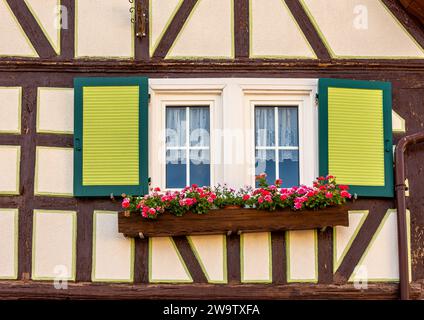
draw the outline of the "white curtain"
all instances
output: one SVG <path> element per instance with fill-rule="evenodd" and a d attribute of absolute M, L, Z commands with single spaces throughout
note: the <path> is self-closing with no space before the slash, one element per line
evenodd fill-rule
<path fill-rule="evenodd" d="M 168 147 L 184 147 L 186 142 L 186 108 L 182 107 L 167 107 L 166 110 L 166 143 Z"/>
<path fill-rule="evenodd" d="M 275 146 L 275 126 L 274 107 L 255 107 L 255 138 L 256 146 L 262 146 L 260 147 L 271 146 Z"/>
<path fill-rule="evenodd" d="M 209 145 L 210 138 L 209 134 L 210 130 L 210 124 L 209 107 L 190 107 L 190 146 L 204 147 Z"/>
<path fill-rule="evenodd" d="M 298 146 L 298 123 L 297 108 L 279 108 L 278 113 L 279 117 L 278 122 L 279 126 L 278 131 L 279 129 L 279 146 Z"/>

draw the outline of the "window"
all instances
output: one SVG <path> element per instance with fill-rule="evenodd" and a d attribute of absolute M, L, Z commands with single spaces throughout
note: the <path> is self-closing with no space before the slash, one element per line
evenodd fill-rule
<path fill-rule="evenodd" d="M 188 185 L 195 184 L 202 186 L 210 186 L 210 112 L 208 106 L 192 106 L 188 107 L 166 106 L 166 188 L 183 188 Z"/>
<path fill-rule="evenodd" d="M 273 184 L 277 178 L 283 179 L 283 187 L 290 187 L 299 185 L 299 147 L 298 124 L 298 111 L 297 107 L 285 107 L 255 106 L 255 173 L 258 174 L 265 172 L 267 175 L 267 180 L 269 184 Z"/>

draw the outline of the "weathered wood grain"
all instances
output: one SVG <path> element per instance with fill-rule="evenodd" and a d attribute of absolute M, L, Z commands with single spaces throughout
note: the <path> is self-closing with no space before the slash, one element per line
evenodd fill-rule
<path fill-rule="evenodd" d="M 307 210 L 296 212 L 289 209 L 275 212 L 261 211 L 253 209 L 217 210 L 211 210 L 209 213 L 201 215 L 189 213 L 182 217 L 178 217 L 167 213 L 161 215 L 155 220 L 142 218 L 140 214 L 133 213 L 127 218 L 122 211 L 119 215 L 119 231 L 129 237 L 138 237 L 141 232 L 145 237 L 162 236 L 176 236 L 232 233 L 295 230 L 313 229 L 339 225 L 344 226 L 348 226 L 348 214 L 346 208 L 342 207 L 333 207 L 315 211 Z"/>

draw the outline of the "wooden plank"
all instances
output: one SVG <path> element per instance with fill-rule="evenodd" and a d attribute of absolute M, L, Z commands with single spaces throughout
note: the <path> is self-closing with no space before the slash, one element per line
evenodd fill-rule
<path fill-rule="evenodd" d="M 288 210 L 274 212 L 262 211 L 251 209 L 221 210 L 213 210 L 206 214 L 200 215 L 188 213 L 182 217 L 178 217 L 171 214 L 166 213 L 160 216 L 155 220 L 142 218 L 140 214 L 133 213 L 130 217 L 125 217 L 124 213 L 119 213 L 119 231 L 129 237 L 138 237 L 141 232 L 145 237 L 160 236 L 176 236 L 251 232 L 277 231 L 290 230 L 301 230 L 319 228 L 341 225 L 342 226 L 348 226 L 348 214 L 346 209 L 342 207 L 334 207 L 321 210 L 296 212 Z"/>
<path fill-rule="evenodd" d="M 110 284 L 74 283 L 69 282 L 67 290 L 56 290 L 51 282 L 44 282 L 2 281 L 0 285 L 0 299 L 108 299 L 112 300 L 147 299 L 176 299 L 180 300 L 193 299 L 201 300 L 214 299 L 249 300 L 257 300 L 306 299 L 357 299 L 361 300 L 398 299 L 398 284 L 392 283 L 369 283 L 367 290 L 357 290 L 353 284 L 337 285 L 309 284 L 267 285 L 259 284 L 230 284 L 226 286 L 210 284 L 149 285 L 141 284 Z M 411 299 L 424 299 L 423 283 L 412 283 L 411 288 Z"/>
<path fill-rule="evenodd" d="M 62 23 L 60 44 L 61 46 L 61 53 L 59 58 L 65 60 L 70 60 L 74 59 L 75 49 L 75 0 L 61 0 L 62 12 Z"/>
<path fill-rule="evenodd" d="M 277 232 L 271 232 L 272 242 L 271 240 L 272 246 L 272 280 L 274 284 L 287 284 L 287 274 L 286 272 L 287 268 L 286 249 L 285 236 L 285 232 Z"/>
<path fill-rule="evenodd" d="M 241 271 L 240 248 L 240 236 L 236 234 L 232 234 L 227 236 L 226 242 L 227 244 L 227 258 L 226 256 L 227 262 L 227 269 L 228 283 L 230 284 L 241 283 Z"/>
<path fill-rule="evenodd" d="M 146 35 L 142 37 L 135 37 L 135 60 L 150 60 L 149 36 L 150 38 L 149 27 L 149 0 L 135 0 L 136 7 L 141 7 L 141 12 L 146 15 L 146 20 L 145 29 Z M 138 23 L 136 20 L 134 28 L 138 29 Z"/>

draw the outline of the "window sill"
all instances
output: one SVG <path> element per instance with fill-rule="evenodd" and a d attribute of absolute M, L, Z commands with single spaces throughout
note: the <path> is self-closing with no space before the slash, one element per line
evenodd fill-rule
<path fill-rule="evenodd" d="M 348 226 L 349 224 L 347 207 L 339 206 L 318 210 L 304 210 L 295 212 L 289 209 L 272 212 L 253 209 L 228 209 L 212 210 L 209 214 L 199 215 L 190 213 L 180 217 L 175 216 L 171 214 L 163 214 L 157 220 L 146 219 L 137 214 L 132 214 L 128 217 L 125 216 L 123 211 L 119 213 L 119 232 L 123 234 L 127 237 L 142 237 L 180 236 L 195 235 L 226 234 L 229 235 L 233 233 L 262 232 L 293 230 L 319 229 L 328 227 L 339 226 Z"/>

